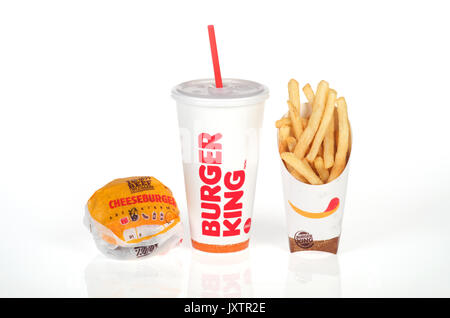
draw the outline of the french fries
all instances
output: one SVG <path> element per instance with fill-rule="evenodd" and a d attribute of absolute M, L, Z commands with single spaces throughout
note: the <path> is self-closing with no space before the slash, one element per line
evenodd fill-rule
<path fill-rule="evenodd" d="M 312 163 L 317 155 L 317 154 L 322 143 L 329 126 L 331 119 L 333 119 L 334 108 L 337 94 L 335 90 L 330 89 L 328 95 L 326 107 L 323 115 L 321 120 L 319 128 L 314 138 L 314 140 L 310 150 L 307 156 L 307 160 Z"/>
<path fill-rule="evenodd" d="M 288 84 L 289 100 L 292 104 L 296 110 L 300 117 L 300 103 L 299 90 L 299 86 L 298 82 L 294 79 L 291 79 Z"/>
<path fill-rule="evenodd" d="M 288 164 L 286 164 L 286 166 L 291 175 L 298 180 L 304 183 L 308 183 L 308 181 L 298 172 L 291 166 Z"/>
<path fill-rule="evenodd" d="M 286 117 L 284 117 L 279 120 L 277 120 L 275 124 L 276 128 L 279 128 L 283 126 L 289 126 L 291 125 L 291 121 L 290 118 Z"/>
<path fill-rule="evenodd" d="M 327 170 L 328 169 L 332 167 L 334 163 L 335 145 L 335 141 L 334 136 L 335 132 L 335 128 L 334 111 L 333 113 L 333 117 L 330 122 L 325 137 L 323 141 L 323 154 L 324 166 Z"/>
<path fill-rule="evenodd" d="M 323 157 L 324 153 L 324 149 L 323 144 L 322 144 L 319 149 L 318 153 L 318 157 L 319 156 Z"/>
<path fill-rule="evenodd" d="M 327 182 L 329 176 L 329 172 L 324 166 L 324 162 L 322 158 L 323 157 L 317 156 L 314 161 L 314 165 L 316 170 L 319 175 L 320 179 L 325 183 Z"/>
<path fill-rule="evenodd" d="M 308 119 L 306 118 L 301 117 L 301 122 L 302 120 L 303 127 L 306 127 L 308 123 Z"/>
<path fill-rule="evenodd" d="M 291 130 L 290 126 L 282 126 L 279 130 L 279 150 L 280 154 L 286 151 L 288 151 L 287 140 L 287 139 L 290 135 L 290 130 Z"/>
<path fill-rule="evenodd" d="M 291 166 L 300 174 L 311 184 L 317 185 L 319 184 L 323 184 L 322 180 L 318 177 L 308 164 L 307 162 L 299 159 L 291 152 L 285 152 L 281 154 L 282 159 L 289 165 Z"/>
<path fill-rule="evenodd" d="M 345 99 L 341 96 L 337 101 L 338 107 L 337 107 L 339 122 L 339 133 L 338 142 L 334 165 L 331 170 L 328 182 L 330 182 L 338 177 L 344 169 L 347 161 L 347 154 L 349 147 L 349 124 L 347 110 L 347 105 Z"/>
<path fill-rule="evenodd" d="M 287 146 L 289 151 L 291 152 L 295 149 L 296 143 L 297 142 L 295 138 L 296 137 L 290 136 L 289 137 L 288 136 L 286 140 Z"/>
<path fill-rule="evenodd" d="M 325 81 L 321 81 L 318 86 L 315 98 L 314 99 L 312 108 L 313 110 L 308 122 L 308 124 L 304 131 L 298 140 L 297 146 L 294 151 L 295 155 L 300 159 L 303 159 L 307 150 L 310 145 L 319 126 L 323 113 L 325 106 L 326 98 L 328 94 L 329 84 Z"/>
<path fill-rule="evenodd" d="M 350 154 L 351 146 L 350 128 L 347 110 L 347 105 L 344 97 L 339 97 L 336 91 L 330 88 L 326 81 L 321 81 L 318 85 L 315 93 L 308 83 L 302 89 L 312 109 L 311 115 L 307 118 L 302 117 L 300 111 L 300 100 L 297 80 L 291 79 L 288 84 L 289 94 L 288 107 L 289 111 L 287 115 L 276 121 L 275 125 L 278 129 L 278 135 L 279 153 L 289 173 L 299 181 L 313 185 L 321 185 L 335 180 L 344 170 Z"/>
<path fill-rule="evenodd" d="M 301 135 L 303 131 L 303 127 L 302 123 L 300 119 L 300 115 L 297 108 L 289 101 L 287 101 L 287 102 L 289 109 L 289 117 L 291 121 L 291 125 L 293 129 L 294 135 L 297 139 L 300 138 Z"/>
<path fill-rule="evenodd" d="M 302 89 L 308 101 L 308 102 L 312 104 L 314 99 L 314 93 L 312 88 L 308 82 Z"/>

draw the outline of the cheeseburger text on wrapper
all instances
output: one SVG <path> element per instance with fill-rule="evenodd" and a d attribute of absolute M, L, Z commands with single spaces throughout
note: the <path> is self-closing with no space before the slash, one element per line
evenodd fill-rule
<path fill-rule="evenodd" d="M 315 93 L 308 83 L 302 88 L 308 102 L 300 104 L 299 83 L 293 79 L 288 84 L 289 96 L 288 105 L 289 109 L 288 113 L 275 123 L 278 130 L 278 147 L 281 159 L 281 169 L 285 206 L 287 218 L 290 252 L 305 251 L 319 251 L 337 253 L 341 229 L 348 175 L 349 160 L 351 149 L 351 134 L 347 111 L 347 105 L 344 97 L 338 97 L 336 91 L 330 88 L 326 81 L 321 81 L 318 85 Z"/>
<path fill-rule="evenodd" d="M 97 190 L 87 202 L 84 223 L 89 229 L 99 250 L 105 255 L 119 259 L 135 259 L 157 254 L 163 254 L 182 241 L 182 229 L 178 207 L 170 189 L 155 178 L 145 176 L 116 179 Z"/>

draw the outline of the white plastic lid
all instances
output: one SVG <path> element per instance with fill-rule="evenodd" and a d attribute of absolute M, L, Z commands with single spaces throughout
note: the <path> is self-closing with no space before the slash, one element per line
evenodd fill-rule
<path fill-rule="evenodd" d="M 256 82 L 239 79 L 223 79 L 223 88 L 216 88 L 214 79 L 201 79 L 182 83 L 173 88 L 172 93 L 172 97 L 179 102 L 201 106 L 220 107 L 226 106 L 231 107 L 243 106 L 256 104 L 265 101 L 269 96 L 269 91 L 267 87 Z"/>

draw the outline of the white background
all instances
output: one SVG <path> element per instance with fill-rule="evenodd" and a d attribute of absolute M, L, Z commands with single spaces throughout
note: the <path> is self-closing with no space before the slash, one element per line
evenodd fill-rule
<path fill-rule="evenodd" d="M 449 119 L 450 114 L 449 91 L 450 56 L 448 7 L 446 1 L 273 1 L 41 1 L 1 1 L 0 6 L 0 179 L 1 225 L 0 254 L 0 296 L 76 297 L 97 296 L 206 296 L 211 289 L 216 296 L 296 297 L 313 296 L 372 297 L 450 296 Z M 213 76 L 207 29 L 207 24 L 215 24 L 222 76 L 248 79 L 264 83 L 272 90 L 266 108 L 250 248 L 241 258 L 218 261 L 198 259 L 187 244 L 163 256 L 137 262 L 114 262 L 101 258 L 88 232 L 82 225 L 83 206 L 93 192 L 114 178 L 141 175 L 154 175 L 171 188 L 179 204 L 186 229 L 188 224 L 175 104 L 170 95 L 170 89 L 181 81 Z M 308 81 L 314 86 L 323 78 L 347 100 L 354 139 L 342 239 L 338 256 L 310 262 L 288 251 L 274 123 L 286 110 L 287 82 L 293 76 L 303 85 Z M 232 290 L 225 285 L 228 273 L 238 277 Z"/>

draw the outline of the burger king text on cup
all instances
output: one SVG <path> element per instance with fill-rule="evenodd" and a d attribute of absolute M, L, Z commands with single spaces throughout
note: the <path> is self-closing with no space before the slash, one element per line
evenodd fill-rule
<path fill-rule="evenodd" d="M 242 220 L 242 212 L 243 204 L 241 201 L 244 191 L 242 187 L 245 181 L 245 170 L 238 170 L 230 172 L 222 172 L 222 145 L 220 141 L 222 134 L 218 133 L 212 135 L 207 133 L 200 133 L 198 137 L 199 157 L 200 166 L 198 172 L 201 180 L 203 184 L 200 189 L 201 212 L 202 226 L 202 234 L 208 236 L 220 237 L 221 236 L 235 236 L 240 235 L 240 230 L 238 227 Z M 223 177 L 224 189 L 219 185 Z M 224 199 L 223 212 L 220 204 Z M 222 222 L 220 222 L 220 216 L 223 214 Z"/>

